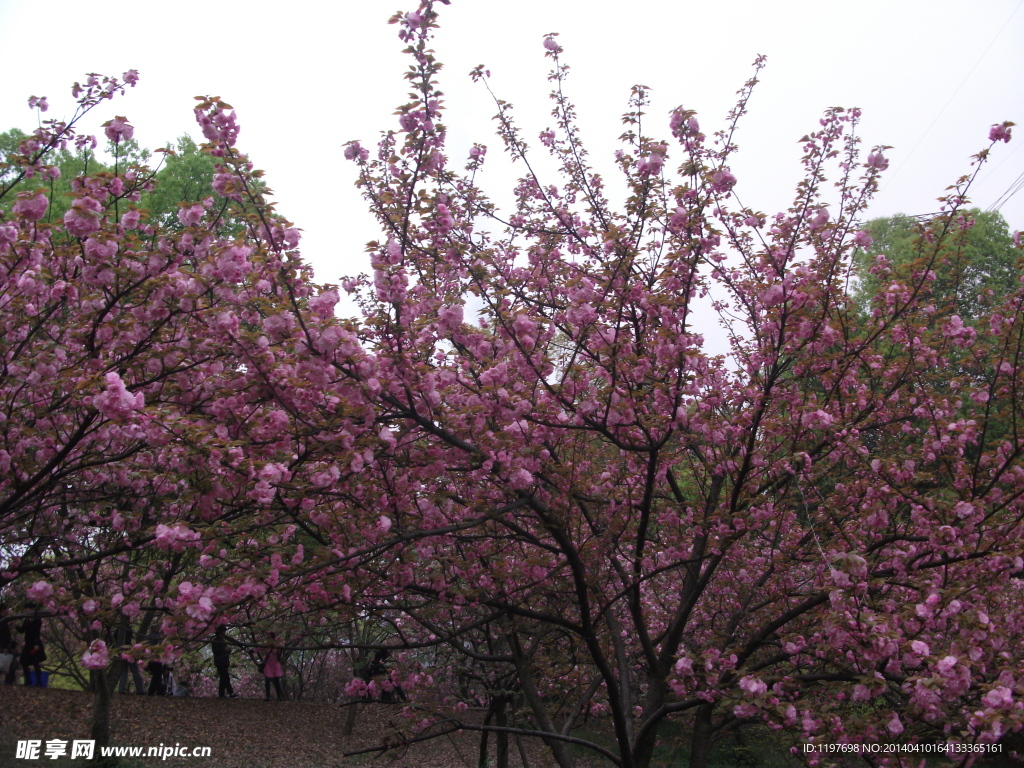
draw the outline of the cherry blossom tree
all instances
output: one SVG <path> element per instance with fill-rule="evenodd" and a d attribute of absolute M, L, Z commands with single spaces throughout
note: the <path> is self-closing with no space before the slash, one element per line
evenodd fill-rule
<path fill-rule="evenodd" d="M 588 708 L 607 712 L 617 746 L 588 745 L 621 766 L 647 766 L 663 723 L 682 718 L 692 732 L 691 765 L 705 765 L 715 738 L 753 719 L 790 729 L 805 739 L 924 738 L 990 742 L 1020 725 L 1017 587 L 1011 576 L 1020 570 L 1020 451 L 1017 404 L 1021 291 L 1006 297 L 982 338 L 949 307 L 931 301 L 935 269 L 897 278 L 883 257 L 873 264 L 880 285 L 866 317 L 850 298 L 854 247 L 871 248 L 858 222 L 887 163 L 882 147 L 862 155 L 856 133 L 859 111 L 832 109 L 803 141 L 805 176 L 789 209 L 772 217 L 740 205 L 731 168 L 735 130 L 756 79 L 746 85 L 724 129 L 708 137 L 689 109 L 671 113 L 668 141 L 647 134 L 646 91 L 635 89 L 617 162 L 629 194 L 620 210 L 611 206 L 602 177 L 592 169 L 563 86 L 567 72 L 555 36 L 543 41 L 553 65 L 553 127 L 538 138 L 560 169 L 557 185 L 539 177 L 508 105 L 497 100 L 499 133 L 506 150 L 523 168 L 513 213 L 502 217 L 474 181 L 487 149 L 474 145 L 463 174 L 450 166 L 429 38 L 437 16 L 429 3 L 395 20 L 415 62 L 409 74 L 416 98 L 399 109 L 399 130 L 385 134 L 374 150 L 352 142 L 346 151 L 386 235 L 373 249 L 373 283 L 349 282 L 365 306 L 361 345 L 375 352 L 361 383 L 377 414 L 383 450 L 353 459 L 361 480 L 346 502 L 378 549 L 361 551 L 360 567 L 377 575 L 357 597 L 361 610 L 403 616 L 396 644 L 439 641 L 499 670 L 513 670 L 529 723 L 523 729 L 443 720 L 431 725 L 529 733 L 545 739 L 559 765 L 572 766 L 573 727 Z M 970 176 L 949 193 L 929 233 L 933 260 L 961 224 Z M 707 351 L 701 329 L 722 319 L 732 336 L 727 355 Z M 984 374 L 967 376 L 960 363 L 967 354 Z M 992 143 L 1010 138 L 1005 125 L 993 128 Z"/>
<path fill-rule="evenodd" d="M 222 102 L 204 101 L 195 112 L 219 167 L 213 183 L 219 196 L 179 204 L 171 226 L 150 222 L 139 201 L 155 184 L 156 171 L 121 159 L 117 148 L 132 137 L 132 125 L 119 115 L 104 125 L 114 149 L 114 167 L 70 180 L 73 199 L 58 222 L 45 222 L 53 187 L 31 183 L 58 175 L 49 154 L 71 143 L 95 146 L 95 139 L 76 135 L 75 125 L 84 115 L 137 79 L 133 72 L 120 79 L 94 77 L 75 87 L 78 109 L 70 122 L 48 120 L 7 159 L 0 197 L 15 197 L 0 228 L 3 319 L 0 448 L 1 586 L 18 580 L 33 601 L 74 629 L 88 649 L 80 660 L 92 673 L 97 699 L 96 737 L 106 739 L 107 667 L 153 654 L 170 661 L 179 651 L 179 634 L 187 638 L 207 629 L 219 606 L 235 605 L 266 588 L 225 580 L 198 586 L 204 555 L 262 528 L 259 513 L 274 495 L 268 479 L 280 480 L 292 452 L 278 437 L 284 413 L 273 391 L 288 368 L 275 362 L 280 340 L 262 334 L 281 319 L 277 311 L 307 301 L 309 272 L 294 255 L 299 233 L 262 201 L 258 176 L 232 147 L 237 130 L 232 110 Z M 124 644 L 131 633 L 160 639 L 160 646 Z M 31 105 L 42 110 L 47 103 L 33 98 Z"/>

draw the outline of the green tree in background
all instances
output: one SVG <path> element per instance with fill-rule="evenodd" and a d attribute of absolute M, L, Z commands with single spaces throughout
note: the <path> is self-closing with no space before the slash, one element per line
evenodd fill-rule
<path fill-rule="evenodd" d="M 201 153 L 197 145 L 190 136 L 184 135 L 178 138 L 176 145 L 168 145 L 165 149 L 165 159 L 155 176 L 155 186 L 143 195 L 139 206 L 148 212 L 149 221 L 166 227 L 177 228 L 183 226 L 177 221 L 176 213 L 182 203 L 195 203 L 214 195 L 212 184 L 215 171 L 215 161 L 209 155 Z"/>
<path fill-rule="evenodd" d="M 872 239 L 871 245 L 858 251 L 856 261 L 859 281 L 854 295 L 863 308 L 868 309 L 872 298 L 878 294 L 880 279 L 872 267 L 878 264 L 878 256 L 884 256 L 897 277 L 913 280 L 914 273 L 922 275 L 929 269 L 936 274 L 929 289 L 934 297 L 937 309 L 959 315 L 964 322 L 969 322 L 1013 291 L 1020 277 L 1019 251 L 1015 248 L 1007 223 L 999 212 L 970 209 L 960 218 L 945 237 L 929 228 L 929 219 L 899 214 L 869 221 L 863 229 Z"/>
<path fill-rule="evenodd" d="M 121 172 L 134 168 L 145 174 L 151 174 L 153 183 L 147 184 L 148 191 L 143 192 L 137 206 L 145 212 L 147 222 L 175 229 L 182 228 L 176 214 L 182 204 L 192 204 L 215 195 L 212 186 L 215 169 L 215 160 L 202 152 L 190 136 L 184 134 L 175 142 L 156 152 L 164 156 L 153 170 L 145 167 L 154 159 L 154 153 L 140 146 L 136 140 L 124 137 L 117 145 L 108 141 L 105 153 L 98 153 L 95 149 L 55 150 L 51 156 L 60 173 L 58 178 L 23 178 L 13 192 L 44 187 L 49 191 L 50 202 L 44 222 L 58 222 L 71 205 L 74 180 L 87 175 Z M 30 136 L 15 128 L 0 134 L 0 185 L 13 179 L 16 169 L 6 161 Z M 5 209 L 10 207 L 16 197 L 12 194 L 8 196 Z"/>

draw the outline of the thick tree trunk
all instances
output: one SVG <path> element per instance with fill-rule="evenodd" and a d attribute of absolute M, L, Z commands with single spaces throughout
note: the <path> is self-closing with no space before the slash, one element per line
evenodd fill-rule
<path fill-rule="evenodd" d="M 97 753 L 100 747 L 108 746 L 110 738 L 110 706 L 111 694 L 109 689 L 106 670 L 93 670 L 90 674 L 90 680 L 93 692 L 93 707 L 90 731 L 90 736 L 96 743 Z"/>
<path fill-rule="evenodd" d="M 518 733 L 514 736 L 516 743 L 518 752 L 520 757 L 522 768 L 531 768 L 531 764 L 528 757 L 524 744 L 522 736 Z M 523 727 L 516 717 L 515 712 L 514 711 L 511 721 L 513 727 Z M 515 701 L 516 707 L 517 709 L 519 705 L 519 701 Z"/>
<path fill-rule="evenodd" d="M 508 733 L 500 731 L 496 733 L 496 751 L 495 768 L 509 768 L 509 744 Z M 509 698 L 506 694 L 501 694 L 496 701 L 495 720 L 495 725 L 501 727 L 507 727 L 507 719 L 506 715 Z"/>
<path fill-rule="evenodd" d="M 128 672 L 129 664 L 120 658 L 115 658 L 111 663 L 105 674 L 106 680 L 105 684 L 109 694 L 113 694 L 116 690 L 119 682 L 123 676 Z"/>
<path fill-rule="evenodd" d="M 348 703 L 345 721 L 342 732 L 342 736 L 352 736 L 357 717 L 359 704 L 358 701 Z"/>
<path fill-rule="evenodd" d="M 695 717 L 689 766 L 693 768 L 707 768 L 710 751 L 712 744 L 712 722 L 713 704 L 706 703 L 698 707 Z"/>
<path fill-rule="evenodd" d="M 528 661 L 517 657 L 516 662 L 517 670 L 524 695 L 537 724 L 542 731 L 549 733 L 557 732 L 544 703 L 536 687 Z M 556 739 L 542 736 L 543 740 L 550 750 L 560 768 L 575 768 L 575 761 L 567 743 Z"/>
<path fill-rule="evenodd" d="M 659 729 L 656 725 L 649 731 L 641 733 L 646 718 L 637 725 L 637 738 L 633 746 L 633 762 L 634 768 L 648 768 L 652 759 Z M 663 679 L 652 676 L 648 679 L 648 692 L 645 706 L 646 714 L 657 711 L 663 703 L 667 689 Z"/>
<path fill-rule="evenodd" d="M 489 736 L 489 731 L 485 729 L 481 731 L 479 744 L 478 759 L 478 768 L 487 768 L 489 760 L 488 750 Z M 495 711 L 496 700 L 492 698 L 489 703 L 488 709 L 483 722 L 483 726 L 488 726 Z"/>

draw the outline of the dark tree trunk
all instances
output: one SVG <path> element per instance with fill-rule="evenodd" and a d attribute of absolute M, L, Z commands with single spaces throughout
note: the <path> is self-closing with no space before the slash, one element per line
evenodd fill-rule
<path fill-rule="evenodd" d="M 516 664 L 522 689 L 527 703 L 534 716 L 537 725 L 541 731 L 549 733 L 557 733 L 554 724 L 539 692 L 536 687 L 528 661 L 517 657 Z M 568 745 L 563 741 L 548 737 L 540 736 L 548 747 L 560 768 L 575 768 L 575 761 Z"/>
<path fill-rule="evenodd" d="M 695 715 L 689 767 L 694 768 L 707 768 L 709 756 L 712 744 L 712 722 L 713 704 L 706 703 L 699 706 Z"/>
<path fill-rule="evenodd" d="M 129 664 L 119 657 L 112 661 L 105 674 L 106 681 L 105 684 L 109 694 L 113 694 L 116 690 L 118 684 L 122 676 L 128 672 L 129 668 Z"/>
<path fill-rule="evenodd" d="M 509 768 L 509 741 L 507 732 L 500 731 L 496 733 L 496 760 L 495 764 L 496 768 Z M 503 727 L 507 727 L 507 719 L 506 715 L 509 698 L 506 694 L 502 694 L 496 699 L 495 722 L 496 726 Z"/>
<path fill-rule="evenodd" d="M 516 743 L 521 762 L 522 768 L 532 768 L 525 748 L 523 739 L 521 735 L 517 733 L 515 736 Z M 512 723 L 513 727 L 517 727 L 521 728 L 522 724 L 518 722 L 514 712 L 513 714 Z"/>
<path fill-rule="evenodd" d="M 345 722 L 343 726 L 342 735 L 345 736 L 351 736 L 353 732 L 357 717 L 359 704 L 358 701 L 348 703 Z"/>
<path fill-rule="evenodd" d="M 489 732 L 485 729 L 481 731 L 478 755 L 478 768 L 487 768 L 488 760 L 489 757 L 488 752 Z M 496 700 L 492 698 L 489 703 L 488 710 L 484 719 L 483 725 L 487 726 L 491 723 L 492 717 L 495 711 Z"/>
<path fill-rule="evenodd" d="M 95 742 L 96 750 L 109 745 L 110 737 L 110 705 L 111 695 L 108 685 L 106 670 L 93 670 L 90 674 L 90 680 L 93 692 L 93 706 L 90 735 Z"/>
<path fill-rule="evenodd" d="M 652 760 L 659 729 L 657 725 L 648 731 L 641 732 L 646 720 L 637 724 L 637 738 L 633 745 L 633 762 L 634 768 L 648 768 Z M 648 679 L 648 691 L 645 707 L 646 713 L 658 711 L 664 702 L 667 688 L 662 678 L 651 675 Z"/>

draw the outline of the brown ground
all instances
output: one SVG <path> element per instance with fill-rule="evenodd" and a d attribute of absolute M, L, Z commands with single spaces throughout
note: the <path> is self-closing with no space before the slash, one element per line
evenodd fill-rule
<path fill-rule="evenodd" d="M 476 768 L 480 734 L 469 732 L 443 737 L 382 756 L 378 753 L 346 758 L 344 753 L 382 744 L 383 739 L 396 737 L 395 727 L 409 730 L 410 722 L 401 715 L 402 705 L 361 704 L 352 737 L 342 735 L 347 710 L 334 704 L 310 702 L 266 702 L 257 699 L 177 698 L 114 694 L 112 701 L 111 744 L 117 746 L 144 746 L 173 745 L 211 747 L 211 758 L 125 759 L 118 768 L 370 768 Z M 84 760 L 16 759 L 16 741 L 28 739 L 88 739 L 92 694 L 79 691 L 0 686 L 0 768 L 26 768 L 44 766 L 51 768 L 88 768 L 92 764 Z M 530 768 L 554 768 L 554 762 L 538 743 L 526 743 Z M 1005 755 L 976 764 L 1001 768 L 1024 765 Z M 521 764 L 514 741 L 510 746 L 510 766 L 520 768 Z M 1018 737 L 1005 748 L 1024 751 L 1024 737 Z M 769 761 L 772 766 L 792 765 L 787 752 L 781 761 Z M 603 762 L 592 757 L 580 764 L 595 768 Z M 479 722 L 480 713 L 467 713 L 469 722 Z M 749 757 L 742 761 L 729 761 L 725 764 L 751 765 Z M 864 764 L 851 760 L 843 765 Z"/>
<path fill-rule="evenodd" d="M 430 768 L 476 768 L 479 734 L 466 732 L 411 746 L 404 755 L 343 757 L 343 753 L 379 744 L 392 731 L 391 723 L 407 730 L 410 722 L 401 716 L 401 705 L 362 705 L 352 737 L 341 736 L 346 712 L 337 705 L 311 702 L 284 702 L 238 699 L 152 697 L 114 694 L 111 715 L 111 745 L 132 746 L 182 745 L 211 747 L 211 757 L 161 760 L 157 758 L 124 760 L 125 768 L 173 767 L 212 768 L 360 768 L 364 766 Z M 79 765 L 88 768 L 88 760 L 15 759 L 15 742 L 25 739 L 88 739 L 92 698 L 90 693 L 53 689 L 38 689 L 0 685 L 0 768 L 24 768 L 47 765 L 62 768 Z M 529 754 L 532 768 L 541 768 L 549 763 L 535 746 Z M 514 742 L 511 746 L 512 765 L 519 765 Z"/>

